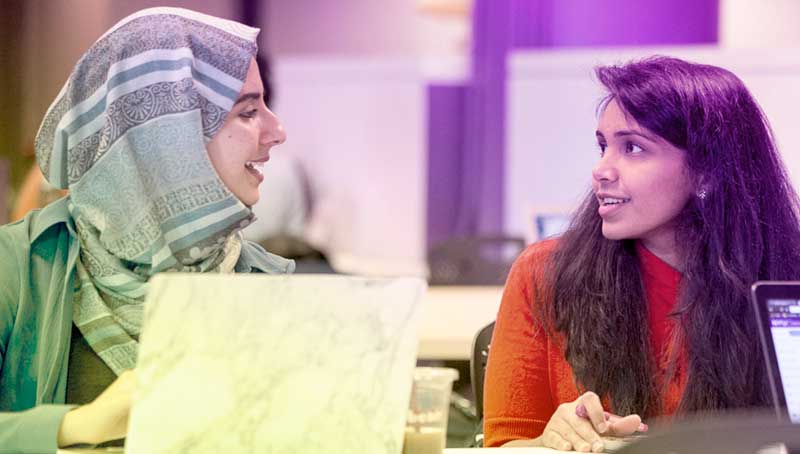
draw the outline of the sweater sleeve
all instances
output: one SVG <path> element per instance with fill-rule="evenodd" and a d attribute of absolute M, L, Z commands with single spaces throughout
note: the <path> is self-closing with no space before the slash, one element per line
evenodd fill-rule
<path fill-rule="evenodd" d="M 29 453 L 55 453 L 57 449 L 57 436 L 64 414 L 75 407 L 68 405 L 39 405 L 28 410 L 11 412 L 0 411 L 0 452 Z M 0 227 L 0 267 L 0 370 L 2 370 L 6 357 L 6 352 L 15 321 L 23 287 L 20 270 L 25 268 L 21 258 L 19 244 L 27 239 L 18 233 L 24 231 L 24 226 L 19 225 L 21 221 L 14 224 Z M 12 392 L 0 380 L 0 394 Z"/>
<path fill-rule="evenodd" d="M 0 257 L 4 257 L 0 261 L 0 370 L 2 370 L 10 335 L 13 328 L 20 297 L 21 286 L 20 271 L 20 261 L 17 255 L 14 245 L 16 239 L 12 233 L 13 226 L 0 227 Z M 0 383 L 0 392 L 2 392 L 2 383 Z"/>
<path fill-rule="evenodd" d="M 500 446 L 512 440 L 536 438 L 540 435 L 555 410 L 549 384 L 548 342 L 545 330 L 534 316 L 532 309 L 533 305 L 542 303 L 532 301 L 534 279 L 541 278 L 542 263 L 552 247 L 552 242 L 531 245 L 515 262 L 508 277 L 494 329 L 487 366 L 484 393 L 484 442 L 487 447 Z"/>
<path fill-rule="evenodd" d="M 0 452 L 11 452 L 23 454 L 52 454 L 57 452 L 57 438 L 62 419 L 66 413 L 75 407 L 70 405 L 39 405 L 31 409 L 19 412 L 0 412 Z"/>

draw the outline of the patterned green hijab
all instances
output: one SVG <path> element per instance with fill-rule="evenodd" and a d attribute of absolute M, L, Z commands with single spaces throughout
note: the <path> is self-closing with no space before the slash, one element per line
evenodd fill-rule
<path fill-rule="evenodd" d="M 237 23 L 178 8 L 151 8 L 127 17 L 102 36 L 80 59 L 59 95 L 48 110 L 35 141 L 37 161 L 51 185 L 71 191 L 69 207 L 81 245 L 74 304 L 74 322 L 99 357 L 116 373 L 134 367 L 148 278 L 161 271 L 206 272 L 232 272 L 241 251 L 241 229 L 251 222 L 253 213 L 230 192 L 217 175 L 207 155 L 205 144 L 218 132 L 237 97 L 257 48 L 255 42 L 258 30 Z"/>

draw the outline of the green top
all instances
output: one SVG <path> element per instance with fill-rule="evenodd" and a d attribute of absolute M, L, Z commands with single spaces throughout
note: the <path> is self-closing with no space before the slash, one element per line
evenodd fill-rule
<path fill-rule="evenodd" d="M 73 316 L 72 302 L 76 263 L 80 248 L 74 224 L 67 209 L 67 197 L 41 210 L 34 211 L 18 222 L 0 227 L 0 452 L 39 453 L 54 453 L 57 449 L 57 432 L 64 414 L 74 406 L 65 405 L 69 353 Z M 235 272 L 291 273 L 294 269 L 294 262 L 266 252 L 254 243 L 244 242 Z"/>

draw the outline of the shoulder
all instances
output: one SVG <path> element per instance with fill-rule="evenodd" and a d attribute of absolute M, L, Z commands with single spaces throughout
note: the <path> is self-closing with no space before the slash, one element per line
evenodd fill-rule
<path fill-rule="evenodd" d="M 12 313 L 17 310 L 10 308 L 18 302 L 19 291 L 23 288 L 21 270 L 28 268 L 24 257 L 29 256 L 30 245 L 27 221 L 23 219 L 0 227 L 0 268 L 0 304 L 8 305 L 8 307 L 0 307 L 0 311 L 8 310 Z"/>
<path fill-rule="evenodd" d="M 30 269 L 32 257 L 36 256 L 42 258 L 35 263 L 46 266 L 56 260 L 56 250 L 65 251 L 69 248 L 63 247 L 65 242 L 69 243 L 72 235 L 66 232 L 71 229 L 70 224 L 71 220 L 64 204 L 58 202 L 41 210 L 34 210 L 28 213 L 23 219 L 0 227 L 0 281 L 8 284 L 14 281 L 19 282 L 23 281 L 22 271 Z M 7 290 L 12 285 L 3 285 Z"/>
<path fill-rule="evenodd" d="M 528 276 L 541 275 L 548 261 L 556 249 L 559 241 L 557 238 L 545 240 L 529 245 L 516 259 L 512 267 L 511 274 L 521 274 Z"/>
<path fill-rule="evenodd" d="M 505 306 L 515 306 L 516 310 L 524 308 L 526 311 L 530 311 L 535 302 L 543 298 L 542 290 L 546 289 L 545 276 L 547 265 L 558 244 L 558 239 L 549 239 L 529 245 L 517 258 L 512 266 L 507 279 L 504 291 L 503 302 Z"/>
<path fill-rule="evenodd" d="M 5 259 L 9 258 L 7 252 L 11 250 L 18 249 L 22 246 L 29 246 L 30 242 L 29 235 L 30 223 L 27 217 L 12 223 L 0 226 L 0 251 L 3 251 Z"/>
<path fill-rule="evenodd" d="M 57 234 L 62 229 L 72 230 L 72 219 L 67 208 L 68 198 L 64 197 L 41 209 L 37 209 L 29 211 L 22 219 L 0 227 L 0 237 L 6 240 L 15 240 L 17 245 L 21 244 L 25 244 L 29 245 L 36 242 L 42 237 L 46 237 L 52 234 L 54 230 Z"/>
<path fill-rule="evenodd" d="M 236 267 L 236 272 L 261 272 L 269 274 L 289 274 L 294 272 L 295 268 L 295 261 L 268 252 L 261 246 L 249 240 L 243 240 L 242 249 L 240 257 Z"/>
<path fill-rule="evenodd" d="M 0 226 L 0 253 L 4 259 L 0 263 L 7 264 L 11 261 L 18 263 L 20 259 L 28 254 L 31 248 L 33 241 L 39 236 L 33 234 L 41 224 L 39 217 L 39 209 L 28 213 L 24 218 L 12 223 Z"/>
<path fill-rule="evenodd" d="M 552 238 L 544 240 L 528 245 L 518 258 L 524 262 L 533 262 L 541 260 L 545 260 L 550 257 L 555 250 L 559 243 L 559 238 Z"/>

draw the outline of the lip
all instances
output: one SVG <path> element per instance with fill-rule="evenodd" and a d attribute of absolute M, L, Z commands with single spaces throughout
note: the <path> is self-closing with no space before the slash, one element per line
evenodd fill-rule
<path fill-rule="evenodd" d="M 268 153 L 262 157 L 255 159 L 249 160 L 249 162 L 265 162 L 269 161 L 270 157 L 270 156 Z"/>
<path fill-rule="evenodd" d="M 615 214 L 620 210 L 623 209 L 625 204 L 619 204 L 617 205 L 600 205 L 598 209 L 598 214 L 601 218 L 605 218 L 610 217 Z"/>
<path fill-rule="evenodd" d="M 613 194 L 601 192 L 595 194 L 597 199 L 599 203 L 598 211 L 598 215 L 602 218 L 607 218 L 612 216 L 616 214 L 626 206 L 630 202 L 630 198 L 624 196 Z M 626 199 L 629 201 L 624 203 L 612 205 L 603 205 L 602 200 L 605 198 Z"/>
<path fill-rule="evenodd" d="M 264 181 L 264 176 L 259 169 L 252 169 L 246 166 L 245 165 L 245 170 L 252 176 L 257 180 L 257 185 L 259 185 Z M 247 162 L 258 163 L 265 163 L 269 161 L 270 157 L 269 153 L 265 154 L 265 155 L 255 159 L 248 160 Z"/>
<path fill-rule="evenodd" d="M 605 198 L 628 199 L 629 197 L 622 195 L 605 192 L 599 192 L 595 193 L 595 195 L 598 200 L 603 200 L 601 199 Z"/>
<path fill-rule="evenodd" d="M 257 180 L 257 181 L 259 185 L 262 181 L 263 183 L 264 178 L 263 174 L 257 170 L 245 167 L 246 171 Z"/>

